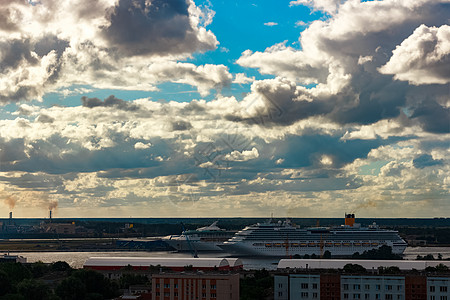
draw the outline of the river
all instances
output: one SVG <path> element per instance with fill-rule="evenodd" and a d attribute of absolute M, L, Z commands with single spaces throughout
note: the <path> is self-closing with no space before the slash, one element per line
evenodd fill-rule
<path fill-rule="evenodd" d="M 26 257 L 28 262 L 34 262 L 41 261 L 47 263 L 59 261 L 64 261 L 74 268 L 81 268 L 85 262 L 90 257 L 173 257 L 191 257 L 190 253 L 162 252 L 145 252 L 141 251 L 137 252 L 131 251 L 122 251 L 120 252 L 10 252 L 11 255 L 18 255 Z M 439 253 L 443 256 L 444 259 L 450 258 L 450 247 L 408 247 L 404 253 L 404 258 L 408 260 L 414 260 L 419 255 L 424 256 L 431 253 L 436 259 Z M 261 269 L 263 268 L 271 270 L 277 269 L 276 268 L 279 258 L 269 258 L 263 257 L 259 258 L 249 257 L 241 257 L 245 269 Z M 230 255 L 226 253 L 199 253 L 199 257 L 229 257 Z"/>

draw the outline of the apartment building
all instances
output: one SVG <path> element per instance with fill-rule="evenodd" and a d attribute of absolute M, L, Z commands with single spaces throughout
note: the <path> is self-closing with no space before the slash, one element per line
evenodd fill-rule
<path fill-rule="evenodd" d="M 215 274 L 211 273 L 205 274 L 163 273 L 152 275 L 152 300 L 239 300 L 239 274 Z"/>
<path fill-rule="evenodd" d="M 274 276 L 274 299 L 277 300 L 303 299 L 307 300 L 311 299 L 332 300 L 344 299 L 387 300 L 450 300 L 450 276 L 437 276 L 430 274 L 417 275 L 413 274 L 388 275 L 368 274 L 349 275 L 340 273 L 329 273 L 323 272 L 319 274 L 310 274 L 305 272 L 301 274 L 279 274 Z"/>

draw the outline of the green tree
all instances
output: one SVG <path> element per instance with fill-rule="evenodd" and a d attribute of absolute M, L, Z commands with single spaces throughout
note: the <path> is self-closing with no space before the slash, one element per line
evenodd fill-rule
<path fill-rule="evenodd" d="M 28 300 L 25 297 L 19 294 L 12 294 L 10 293 L 5 295 L 1 297 L 0 298 L 2 300 Z"/>
<path fill-rule="evenodd" d="M 50 268 L 47 264 L 45 264 L 41 261 L 33 263 L 29 265 L 28 266 L 28 267 L 33 277 L 34 278 L 38 278 L 42 277 L 45 273 L 49 272 Z"/>
<path fill-rule="evenodd" d="M 323 253 L 323 257 L 321 258 L 326 259 L 331 259 L 332 255 L 331 257 L 331 252 L 328 250 L 327 250 Z"/>
<path fill-rule="evenodd" d="M 53 271 L 67 271 L 72 270 L 72 269 L 68 263 L 64 261 L 58 261 L 51 264 L 51 267 Z"/>
<path fill-rule="evenodd" d="M 399 267 L 395 266 L 392 266 L 388 267 L 385 268 L 383 267 L 378 268 L 379 274 L 399 274 L 401 271 Z"/>
<path fill-rule="evenodd" d="M 2 296 L 12 291 L 13 288 L 11 282 L 7 273 L 2 270 L 0 270 L 0 296 Z"/>
<path fill-rule="evenodd" d="M 267 270 L 263 269 L 261 270 L 257 270 L 253 275 L 247 276 L 240 281 L 240 300 L 247 300 L 264 299 L 268 298 L 272 295 L 273 291 L 273 278 Z"/>
<path fill-rule="evenodd" d="M 365 273 L 366 271 L 366 270 L 363 266 L 356 264 L 346 264 L 343 269 L 345 273 Z"/>
<path fill-rule="evenodd" d="M 61 283 L 57 286 L 56 290 L 56 294 L 63 300 L 73 300 L 84 299 L 86 295 L 86 287 L 82 281 L 82 280 L 76 277 L 72 276 L 71 276 L 61 281 Z"/>
<path fill-rule="evenodd" d="M 29 279 L 32 277 L 31 273 L 25 266 L 20 263 L 2 263 L 4 264 L 0 264 L 0 270 L 3 270 L 8 276 L 12 284 L 17 283 L 25 279 Z"/>
<path fill-rule="evenodd" d="M 119 280 L 119 287 L 122 289 L 127 289 L 130 287 L 128 286 L 139 284 L 144 284 L 148 282 L 148 278 L 146 276 L 135 274 L 124 274 Z"/>
<path fill-rule="evenodd" d="M 44 282 L 33 279 L 25 279 L 17 285 L 17 288 L 18 292 L 28 300 L 44 300 L 48 299 L 48 295 L 52 292 L 50 292 L 50 288 Z"/>
<path fill-rule="evenodd" d="M 116 287 L 112 285 L 110 280 L 106 278 L 101 274 L 93 270 L 79 269 L 72 273 L 71 277 L 75 277 L 81 280 L 85 287 L 87 293 L 100 293 L 103 297 L 108 298 L 112 298 L 117 295 Z"/>

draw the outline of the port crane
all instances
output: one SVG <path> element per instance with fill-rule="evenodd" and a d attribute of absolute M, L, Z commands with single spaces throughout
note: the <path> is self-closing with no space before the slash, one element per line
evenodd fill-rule
<path fill-rule="evenodd" d="M 191 243 L 187 234 L 186 233 L 186 229 L 183 223 L 181 222 L 183 233 L 184 231 L 186 239 L 189 249 L 190 253 L 192 254 L 194 258 L 198 258 L 197 252 Z"/>

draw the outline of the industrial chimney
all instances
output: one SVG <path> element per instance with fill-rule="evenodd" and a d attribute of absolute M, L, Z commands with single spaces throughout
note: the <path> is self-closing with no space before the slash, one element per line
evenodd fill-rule
<path fill-rule="evenodd" d="M 14 213 L 10 212 L 9 213 L 9 219 L 12 219 L 12 214 Z"/>
<path fill-rule="evenodd" d="M 49 210 L 49 218 L 51 222 L 52 219 L 52 210 Z"/>

